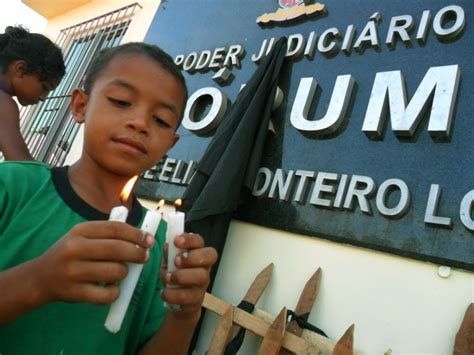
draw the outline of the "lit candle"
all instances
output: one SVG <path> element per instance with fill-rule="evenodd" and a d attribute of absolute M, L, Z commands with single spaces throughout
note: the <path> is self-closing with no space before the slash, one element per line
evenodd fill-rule
<path fill-rule="evenodd" d="M 176 271 L 175 258 L 180 250 L 175 246 L 174 241 L 176 237 L 184 232 L 185 213 L 181 212 L 175 210 L 175 211 L 169 213 L 166 217 L 167 227 L 166 240 L 168 244 L 168 250 L 167 271 L 172 272 Z M 181 199 L 175 200 L 175 206 L 176 208 L 181 206 Z"/>
<path fill-rule="evenodd" d="M 139 176 L 135 176 L 129 180 L 124 187 L 120 195 L 120 201 L 122 202 L 122 205 L 112 208 L 111 212 L 109 216 L 109 221 L 117 221 L 125 223 L 128 216 L 128 210 L 123 204 L 125 204 L 129 196 L 138 177 Z"/>

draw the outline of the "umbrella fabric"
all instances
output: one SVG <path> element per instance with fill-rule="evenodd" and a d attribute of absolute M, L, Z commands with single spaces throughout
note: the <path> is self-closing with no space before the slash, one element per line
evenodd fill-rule
<path fill-rule="evenodd" d="M 250 195 L 260 165 L 279 76 L 285 56 L 287 39 L 283 36 L 275 44 L 272 50 L 263 60 L 240 93 L 224 119 L 217 129 L 215 134 L 206 151 L 198 164 L 196 172 L 186 190 L 183 197 L 185 203 L 183 209 L 186 213 L 186 230 L 192 232 L 201 234 L 206 241 L 206 245 L 215 247 L 220 256 L 223 250 L 231 217 L 240 202 Z M 217 268 L 215 266 L 211 278 L 213 282 Z"/>

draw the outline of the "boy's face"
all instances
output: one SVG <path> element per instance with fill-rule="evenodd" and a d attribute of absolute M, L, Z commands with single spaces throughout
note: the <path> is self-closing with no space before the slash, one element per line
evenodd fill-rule
<path fill-rule="evenodd" d="M 114 173 L 129 176 L 138 174 L 154 166 L 178 140 L 176 132 L 184 107 L 184 91 L 181 83 L 158 63 L 141 54 L 122 54 L 112 59 L 97 78 L 89 96 L 80 90 L 73 91 L 72 106 L 76 121 L 85 123 L 83 155 L 81 159 L 90 159 L 102 167 Z"/>

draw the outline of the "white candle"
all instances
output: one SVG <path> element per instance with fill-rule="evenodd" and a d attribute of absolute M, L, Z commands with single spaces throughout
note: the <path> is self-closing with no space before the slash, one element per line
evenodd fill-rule
<path fill-rule="evenodd" d="M 128 272 L 126 278 L 121 281 L 119 286 L 120 290 L 119 297 L 112 303 L 104 325 L 105 325 L 106 329 L 113 333 L 117 333 L 120 329 L 140 275 L 144 265 L 135 263 L 125 263 L 128 267 Z M 155 235 L 161 220 L 161 212 L 148 210 L 143 221 L 141 228 L 142 231 Z"/>
<path fill-rule="evenodd" d="M 166 218 L 167 224 L 167 229 L 166 240 L 168 244 L 168 250 L 167 271 L 172 272 L 176 271 L 175 259 L 180 249 L 176 247 L 174 243 L 176 237 L 184 232 L 185 213 L 181 212 L 175 211 L 168 214 Z M 172 311 L 179 311 L 181 305 L 167 304 L 167 308 Z M 175 202 L 175 206 L 179 206 L 181 202 L 180 199 Z M 168 288 L 174 288 L 179 287 L 176 285 L 167 285 Z"/>
<path fill-rule="evenodd" d="M 125 224 L 128 214 L 128 209 L 124 206 L 117 206 L 112 209 L 110 214 L 109 217 L 109 221 L 115 221 L 124 222 Z"/>
<path fill-rule="evenodd" d="M 185 214 L 182 212 L 175 211 L 168 214 L 166 218 L 167 225 L 167 229 L 166 240 L 168 243 L 168 255 L 167 266 L 168 272 L 173 272 L 177 269 L 175 265 L 175 258 L 180 250 L 175 246 L 174 241 L 176 237 L 184 232 L 184 228 Z"/>

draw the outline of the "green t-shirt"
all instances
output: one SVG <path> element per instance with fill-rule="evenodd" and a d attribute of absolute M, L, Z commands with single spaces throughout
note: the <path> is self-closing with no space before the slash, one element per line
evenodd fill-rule
<path fill-rule="evenodd" d="M 156 237 L 157 242 L 150 252 L 150 257 L 143 270 L 120 331 L 114 335 L 103 327 L 110 306 L 78 303 L 55 302 L 36 309 L 13 321 L 0 327 L 0 355 L 57 355 L 134 354 L 160 327 L 165 315 L 165 306 L 158 292 L 164 287 L 159 279 L 159 271 L 164 241 L 164 223 L 161 224 Z M 108 216 L 89 205 L 74 192 L 67 177 L 67 168 L 52 168 L 44 164 L 33 162 L 2 162 L 0 166 L 0 272 L 41 255 L 76 224 L 89 220 L 107 220 Z M 141 224 L 145 209 L 135 199 L 127 223 L 137 226 Z"/>

